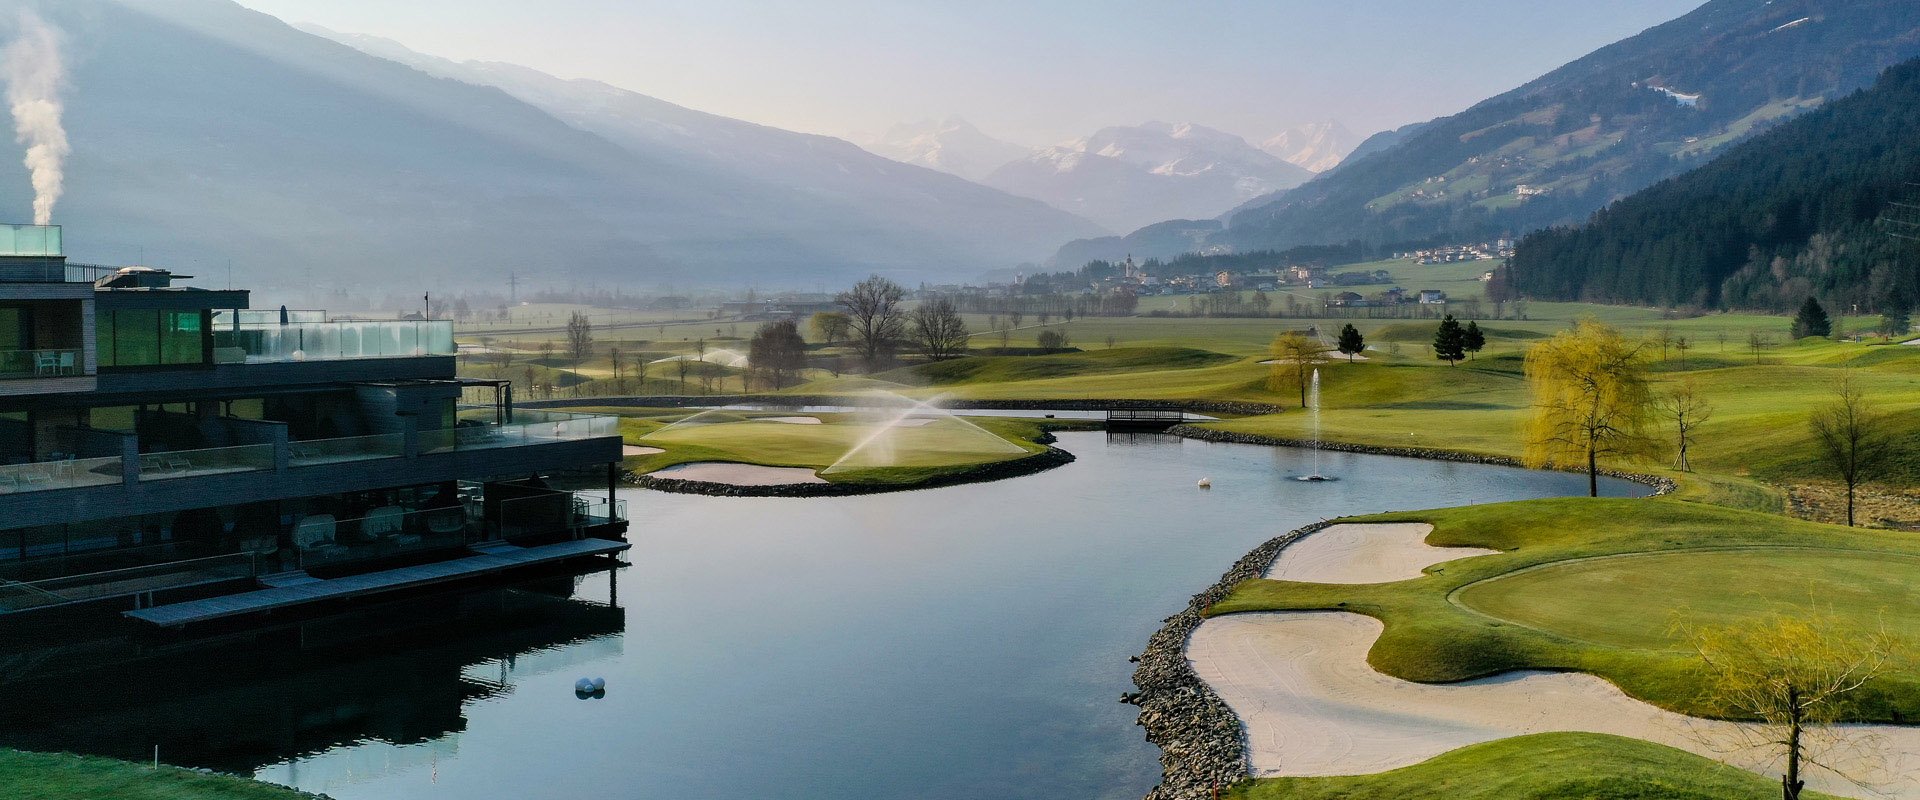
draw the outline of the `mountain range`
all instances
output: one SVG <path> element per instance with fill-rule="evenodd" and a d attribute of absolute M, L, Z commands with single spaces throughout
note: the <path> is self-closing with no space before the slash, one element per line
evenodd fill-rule
<path fill-rule="evenodd" d="M 1920 4 L 1891 0 L 1712 0 L 1681 17 L 1610 45 L 1457 114 L 1372 137 L 1335 168 L 1298 187 L 1254 200 L 1225 216 L 1226 226 L 1199 245 L 1242 252 L 1354 241 L 1376 249 L 1417 242 L 1479 240 L 1581 221 L 1593 212 L 1646 186 L 1706 163 L 1737 142 L 1869 84 L 1883 69 L 1920 53 Z M 1086 248 L 1075 242 L 1061 252 Z"/>
<path fill-rule="evenodd" d="M 1703 308 L 1722 307 L 1787 310 L 1816 295 L 1837 308 L 1872 314 L 1887 307 L 1910 308 L 1920 300 L 1920 267 L 1914 260 L 1920 217 L 1913 204 L 1920 199 L 1920 150 L 1914 147 L 1915 131 L 1920 131 L 1920 58 L 1889 69 L 1873 87 L 1838 100 L 1740 144 L 1704 166 L 1648 188 L 1598 213 L 1585 225 L 1539 231 L 1522 239 L 1509 268 L 1513 286 L 1532 297 Z"/>
<path fill-rule="evenodd" d="M 1250 198 L 1298 185 L 1312 176 L 1311 172 L 1251 145 L 1243 138 L 1192 123 L 1150 122 L 1142 125 L 1107 127 L 1090 136 L 1034 151 L 1024 158 L 1003 165 L 982 179 L 985 184 L 1019 196 L 1032 197 L 1114 229 L 1129 230 L 1170 217 L 1206 217 L 1219 214 Z"/>
<path fill-rule="evenodd" d="M 250 285 L 338 286 L 362 280 L 397 289 L 504 280 L 509 271 L 555 281 L 650 285 L 833 284 L 877 270 L 908 281 L 976 272 L 1044 256 L 1065 239 L 1102 232 L 1085 219 L 939 172 L 884 159 L 838 139 L 795 133 L 702 113 L 602 84 L 560 79 L 508 65 L 442 63 L 389 47 L 377 58 L 224 0 L 67 0 L 54 5 L 7 0 L 0 15 L 31 5 L 64 33 L 68 66 L 65 124 L 73 149 L 55 222 L 66 225 L 69 254 L 79 259 L 203 268 L 228 261 Z M 18 158 L 0 159 L 0 203 L 26 214 L 29 185 Z"/>
<path fill-rule="evenodd" d="M 1260 143 L 1260 148 L 1277 157 L 1315 173 L 1325 172 L 1335 167 L 1359 145 L 1361 139 L 1337 122 L 1312 123 L 1288 129 Z"/>
<path fill-rule="evenodd" d="M 937 122 L 931 120 L 893 125 L 886 133 L 863 144 L 868 150 L 891 159 L 945 172 L 977 182 L 1004 164 L 1026 157 L 1033 149 L 989 136 L 958 116 Z"/>

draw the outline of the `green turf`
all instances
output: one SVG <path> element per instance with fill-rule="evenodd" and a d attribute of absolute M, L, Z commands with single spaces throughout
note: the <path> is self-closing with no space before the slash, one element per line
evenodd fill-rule
<path fill-rule="evenodd" d="M 32 753 L 0 749 L 0 795 L 12 800 L 253 800 L 295 800 L 313 795 L 233 776 L 209 775 L 169 766 L 154 770 L 148 766 L 109 759 L 62 754 Z"/>
<path fill-rule="evenodd" d="M 1728 712 L 1705 701 L 1694 658 L 1665 631 L 1672 625 L 1720 623 L 1762 616 L 1787 604 L 1817 602 L 1853 627 L 1909 633 L 1919 608 L 1903 583 L 1919 577 L 1920 541 L 1908 534 L 1834 526 L 1672 499 L 1559 498 L 1363 517 L 1367 521 L 1429 521 L 1435 526 L 1430 545 L 1489 547 L 1502 553 L 1435 565 L 1422 578 L 1386 584 L 1340 585 L 1254 580 L 1241 584 L 1208 614 L 1264 610 L 1341 609 L 1381 618 L 1387 629 L 1367 657 L 1375 669 L 1410 680 L 1436 682 L 1463 680 L 1518 669 L 1587 671 L 1612 680 L 1630 695 L 1681 713 L 1718 717 Z M 1905 671 L 1872 684 L 1853 713 L 1862 720 L 1891 720 L 1920 718 L 1920 675 Z M 1687 551 L 1684 572 L 1662 572 L 1669 555 L 1591 561 L 1576 559 L 1661 551 Z"/>
<path fill-rule="evenodd" d="M 1790 613 L 1813 602 L 1844 609 L 1869 625 L 1875 618 L 1893 631 L 1920 631 L 1920 556 L 1806 547 L 1786 547 L 1745 550 L 1686 550 L 1632 554 L 1562 562 L 1499 576 L 1470 585 L 1459 591 L 1454 600 L 1467 608 L 1510 622 L 1580 640 L 1627 647 L 1685 649 L 1685 635 L 1676 625 L 1731 626 L 1775 612 Z"/>
<path fill-rule="evenodd" d="M 701 412 L 685 409 L 588 408 L 592 410 L 623 414 L 619 427 L 627 443 L 662 448 L 665 452 L 627 458 L 626 468 L 643 474 L 681 463 L 713 461 L 811 469 L 833 483 L 905 485 L 991 463 L 1024 458 L 1046 450 L 1034 441 L 1047 427 L 1069 427 L 1079 423 L 1006 418 L 937 419 L 926 425 L 895 427 L 883 434 L 885 414 L 750 412 Z M 822 424 L 792 424 L 772 420 L 792 416 L 816 417 Z M 871 439 L 874 443 L 855 453 L 856 447 Z"/>
<path fill-rule="evenodd" d="M 1679 750 L 1630 738 L 1588 733 L 1545 733 L 1497 740 L 1448 752 L 1420 764 L 1373 775 L 1333 777 L 1264 779 L 1247 782 L 1223 794 L 1231 800 L 1506 800 L 1761 800 L 1780 797 L 1776 781 Z M 1801 797 L 1812 800 L 1829 796 L 1807 790 Z"/>

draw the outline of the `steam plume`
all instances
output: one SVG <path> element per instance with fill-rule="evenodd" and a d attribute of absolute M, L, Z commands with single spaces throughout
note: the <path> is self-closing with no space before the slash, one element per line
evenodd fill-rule
<path fill-rule="evenodd" d="M 5 49 L 2 69 L 7 83 L 7 98 L 15 122 L 16 140 L 26 147 L 24 162 L 29 170 L 35 195 L 33 206 L 35 225 L 50 225 L 52 209 L 63 192 L 63 161 L 71 149 L 61 122 L 62 107 L 59 94 L 65 75 L 60 53 L 58 32 L 31 10 L 21 12 L 17 36 Z"/>

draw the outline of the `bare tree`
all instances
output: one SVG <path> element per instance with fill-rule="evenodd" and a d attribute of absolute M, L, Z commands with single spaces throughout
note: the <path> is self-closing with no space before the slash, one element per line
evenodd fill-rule
<path fill-rule="evenodd" d="M 941 360 L 959 355 L 966 349 L 969 333 L 963 320 L 950 299 L 943 297 L 936 297 L 921 303 L 912 314 L 913 339 L 929 360 Z"/>
<path fill-rule="evenodd" d="M 568 351 L 576 366 L 590 354 L 593 341 L 592 332 L 592 325 L 589 317 L 581 311 L 572 312 L 566 325 L 566 331 Z"/>
<path fill-rule="evenodd" d="M 614 392 L 619 393 L 625 392 L 622 373 L 623 366 L 622 355 L 617 345 L 609 345 L 609 359 L 614 385 Z"/>
<path fill-rule="evenodd" d="M 705 357 L 707 347 L 704 337 L 695 341 L 695 360 L 697 365 L 702 394 L 711 394 L 712 382 L 712 376 L 710 366 Z"/>
<path fill-rule="evenodd" d="M 798 374 L 805 365 L 806 346 L 793 320 L 778 320 L 761 326 L 750 339 L 749 362 L 754 370 L 766 376 L 773 389 L 778 390 L 785 387 L 788 378 Z"/>
<path fill-rule="evenodd" d="M 1763 350 L 1773 344 L 1770 336 L 1757 330 L 1749 331 L 1747 343 L 1753 355 L 1755 364 L 1761 363 Z"/>
<path fill-rule="evenodd" d="M 1117 337 L 1112 334 L 1108 334 L 1105 338 L 1105 343 L 1106 349 L 1113 349 L 1117 343 Z"/>
<path fill-rule="evenodd" d="M 1781 782 L 1784 800 L 1798 800 L 1804 787 L 1803 765 L 1818 766 L 1864 786 L 1864 776 L 1850 774 L 1853 765 L 1827 758 L 1854 732 L 1840 725 L 1853 703 L 1851 697 L 1894 668 L 1905 651 L 1903 643 L 1882 631 L 1862 630 L 1828 611 L 1798 609 L 1760 621 L 1742 620 L 1736 624 L 1691 631 L 1692 644 L 1703 667 L 1698 673 L 1708 687 L 1707 701 L 1728 715 L 1756 719 L 1737 744 L 1783 758 L 1786 767 Z"/>
<path fill-rule="evenodd" d="M 840 293 L 836 299 L 849 318 L 851 336 L 869 370 L 873 369 L 884 357 L 890 355 L 896 342 L 903 337 L 905 325 L 900 305 L 905 293 L 904 289 L 894 282 L 873 274 L 845 292 Z"/>
<path fill-rule="evenodd" d="M 1834 402 L 1814 412 L 1810 419 L 1819 458 L 1839 477 L 1846 487 L 1846 523 L 1850 526 L 1855 524 L 1856 489 L 1888 461 L 1895 452 L 1895 439 L 1890 430 L 1888 418 L 1877 411 L 1867 399 L 1852 374 L 1844 374 L 1836 386 Z"/>
<path fill-rule="evenodd" d="M 1665 417 L 1674 421 L 1677 437 L 1677 455 L 1673 466 L 1680 471 L 1691 471 L 1689 451 L 1697 436 L 1697 429 L 1712 417 L 1713 407 L 1707 400 L 1699 395 L 1693 380 L 1687 379 L 1656 399 L 1656 404 Z"/>

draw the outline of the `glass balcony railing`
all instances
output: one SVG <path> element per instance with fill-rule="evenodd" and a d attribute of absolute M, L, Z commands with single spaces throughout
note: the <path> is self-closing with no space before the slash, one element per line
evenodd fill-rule
<path fill-rule="evenodd" d="M 119 456 L 98 458 L 69 459 L 0 466 L 0 494 L 116 484 L 122 482 L 122 460 Z"/>
<path fill-rule="evenodd" d="M 382 434 L 376 435 L 290 442 L 289 462 L 291 466 L 308 466 L 397 457 L 403 456 L 405 451 L 405 437 L 401 434 Z"/>
<path fill-rule="evenodd" d="M 275 444 L 256 444 L 217 448 L 148 453 L 140 455 L 139 481 L 149 481 L 253 471 L 273 470 L 275 465 Z"/>
<path fill-rule="evenodd" d="M 0 379 L 62 377 L 79 375 L 84 372 L 84 359 L 79 349 L 59 348 L 55 349 L 0 350 Z"/>
<path fill-rule="evenodd" d="M 46 225 L 0 224 L 0 256 L 61 256 L 63 252 L 62 231 L 60 226 Z"/>
<path fill-rule="evenodd" d="M 452 322 L 443 320 L 418 321 L 340 321 L 336 322 L 242 323 L 237 327 L 214 325 L 215 360 L 219 362 L 272 363 L 329 360 L 453 355 L 455 351 Z"/>
<path fill-rule="evenodd" d="M 215 556 L 25 582 L 0 581 L 0 613 L 194 586 L 252 577 L 259 574 L 258 557 L 251 553 L 233 553 Z"/>

